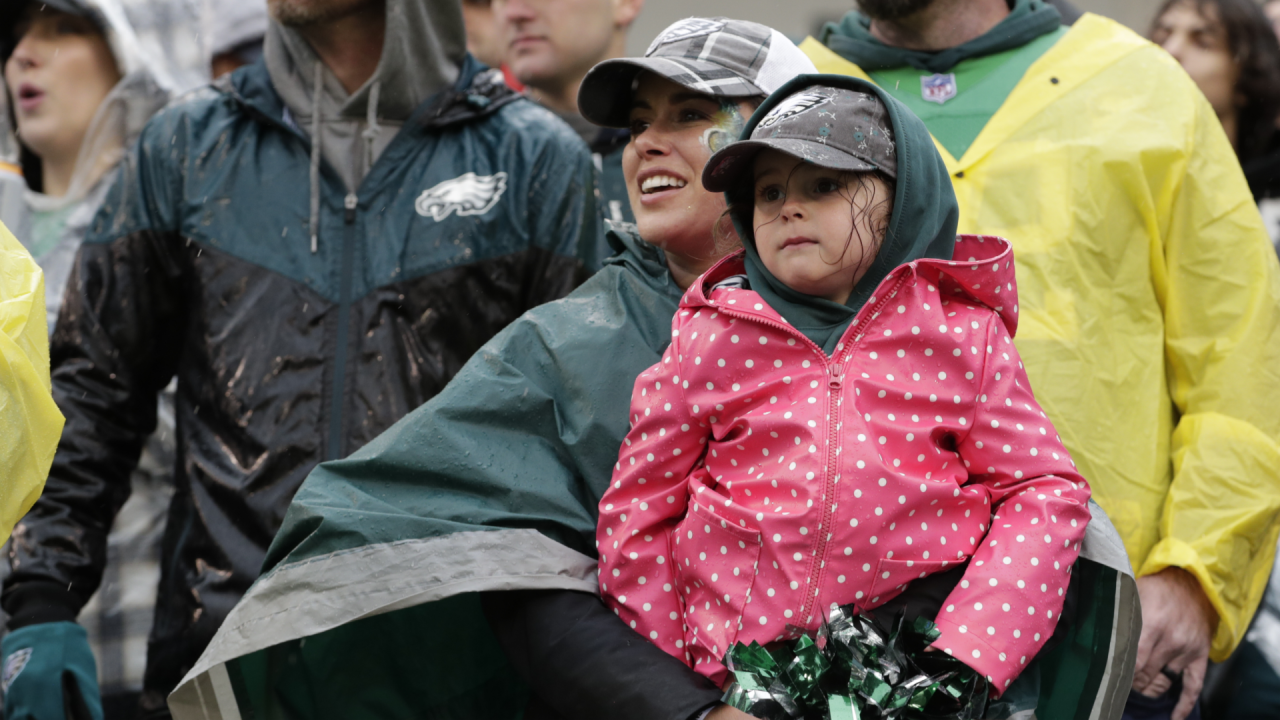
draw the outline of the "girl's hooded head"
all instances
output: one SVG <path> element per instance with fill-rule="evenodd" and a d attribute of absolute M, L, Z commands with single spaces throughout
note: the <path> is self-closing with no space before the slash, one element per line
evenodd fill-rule
<path fill-rule="evenodd" d="M 810 75 L 796 78 L 771 95 L 748 122 L 740 140 L 717 152 L 706 165 L 702 181 L 708 190 L 727 192 L 731 215 L 746 248 L 746 270 L 752 285 L 783 317 L 829 352 L 863 304 L 894 267 L 922 258 L 951 259 L 959 211 L 946 169 L 923 122 L 873 84 L 846 76 Z"/>

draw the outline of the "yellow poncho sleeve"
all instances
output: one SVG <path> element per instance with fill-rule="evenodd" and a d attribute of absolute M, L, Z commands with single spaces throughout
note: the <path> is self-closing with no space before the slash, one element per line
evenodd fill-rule
<path fill-rule="evenodd" d="M 1152 281 L 1165 310 L 1165 342 L 1169 390 L 1178 415 L 1171 442 L 1174 478 L 1165 498 L 1157 543 L 1144 559 L 1134 559 L 1139 577 L 1174 565 L 1195 574 L 1220 616 L 1211 657 L 1223 661 L 1242 639 L 1268 581 L 1280 526 L 1280 309 L 1280 266 L 1238 166 L 1222 160 L 1235 154 L 1208 102 L 1197 96 L 1195 120 L 1184 170 L 1156 201 L 1165 220 L 1163 258 L 1153 257 Z"/>
<path fill-rule="evenodd" d="M 0 541 L 7 539 L 17 521 L 30 509 L 42 492 L 62 430 L 64 419 L 53 400 L 51 390 L 49 348 L 43 274 L 27 252 L 4 226 L 0 223 L 0 478 Z"/>

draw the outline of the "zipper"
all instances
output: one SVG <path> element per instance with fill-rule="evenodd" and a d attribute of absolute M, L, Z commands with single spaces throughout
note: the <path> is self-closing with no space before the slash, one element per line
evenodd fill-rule
<path fill-rule="evenodd" d="M 355 222 L 357 218 L 358 196 L 354 193 L 348 193 L 344 199 L 344 221 L 345 225 L 340 268 L 340 288 L 335 345 L 334 367 L 330 406 L 329 440 L 325 459 L 332 460 L 342 458 L 344 448 L 344 433 L 346 370 L 348 350 L 351 341 L 349 331 L 355 237 Z"/>
<path fill-rule="evenodd" d="M 811 623 L 825 571 L 825 564 L 833 518 L 832 503 L 836 495 L 835 480 L 838 464 L 836 452 L 839 444 L 838 429 L 841 418 L 840 408 L 837 404 L 843 384 L 843 377 L 847 362 L 867 326 L 881 311 L 891 298 L 895 296 L 910 273 L 903 273 L 901 277 L 881 296 L 875 306 L 843 335 L 844 350 L 827 362 L 829 388 L 833 391 L 829 396 L 827 410 L 831 419 L 828 423 L 827 463 L 823 492 L 821 496 L 822 512 L 820 523 L 816 533 L 817 543 L 808 575 L 804 601 L 800 615 L 806 625 Z"/>

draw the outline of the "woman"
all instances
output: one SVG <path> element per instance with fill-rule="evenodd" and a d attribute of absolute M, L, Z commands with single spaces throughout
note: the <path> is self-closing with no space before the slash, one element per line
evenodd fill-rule
<path fill-rule="evenodd" d="M 1169 52 L 1181 64 L 1205 95 L 1237 153 L 1251 190 L 1260 207 L 1274 243 L 1280 240 L 1280 157 L 1280 134 L 1277 130 L 1277 119 L 1280 115 L 1280 46 L 1264 11 L 1253 0 L 1167 0 L 1155 17 L 1150 32 L 1151 39 Z"/>

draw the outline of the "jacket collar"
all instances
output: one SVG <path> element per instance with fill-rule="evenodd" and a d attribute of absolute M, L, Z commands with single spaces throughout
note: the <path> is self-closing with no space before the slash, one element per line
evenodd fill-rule
<path fill-rule="evenodd" d="M 453 86 L 425 100 L 414 110 L 405 126 L 431 130 L 467 122 L 487 116 L 521 96 L 506 86 L 499 71 L 489 69 L 467 54 L 457 80 Z M 215 86 L 255 114 L 278 125 L 288 127 L 302 134 L 284 121 L 285 105 L 273 86 L 264 61 L 260 60 L 216 81 Z"/>
<path fill-rule="evenodd" d="M 906 275 L 941 284 L 944 296 L 950 298 L 958 297 L 987 306 L 1000 316 L 1011 336 L 1015 335 L 1018 323 L 1018 301 L 1012 248 L 1007 240 L 996 236 L 958 235 L 952 260 L 924 258 L 897 266 L 876 288 L 871 298 L 880 297 Z M 679 306 L 688 309 L 707 307 L 726 310 L 712 291 L 716 285 L 731 277 L 745 273 L 743 250 L 739 250 L 719 261 L 686 291 Z M 781 318 L 768 307 L 756 312 L 744 305 L 732 308 L 733 312 L 756 316 L 774 322 Z M 867 302 L 852 323 L 857 325 L 862 315 L 877 303 Z"/>

